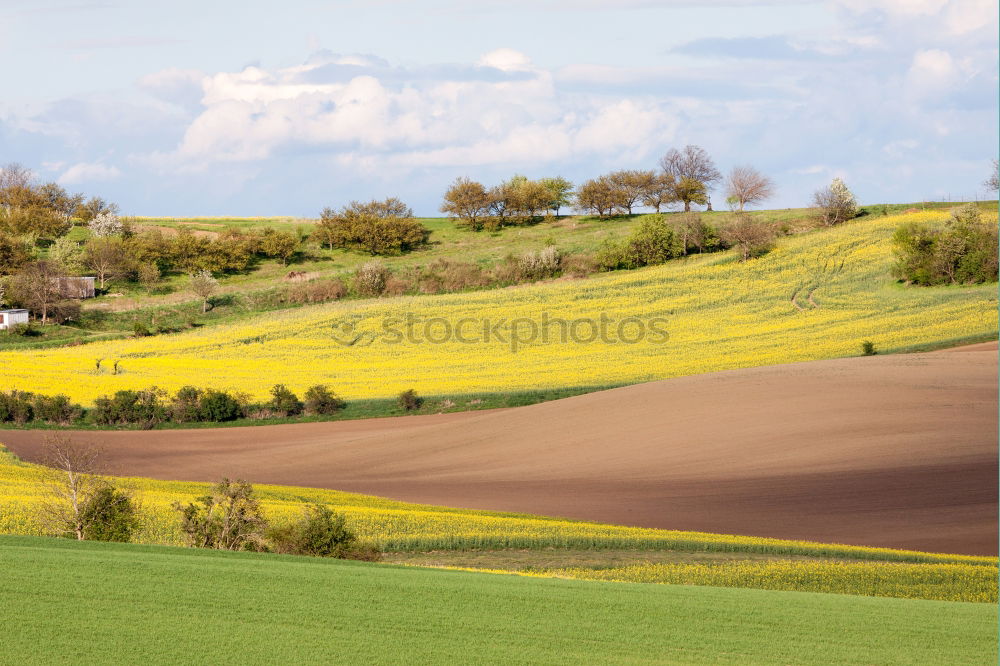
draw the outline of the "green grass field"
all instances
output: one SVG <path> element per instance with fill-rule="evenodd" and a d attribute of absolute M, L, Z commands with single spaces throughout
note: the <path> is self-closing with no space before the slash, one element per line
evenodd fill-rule
<path fill-rule="evenodd" d="M 9 573 L 0 581 L 1 663 L 21 664 L 172 663 L 475 663 L 888 664 L 996 664 L 996 608 L 991 605 L 752 590 L 529 578 L 281 556 L 144 546 L 84 543 L 37 537 L 0 537 L 0 568 Z"/>

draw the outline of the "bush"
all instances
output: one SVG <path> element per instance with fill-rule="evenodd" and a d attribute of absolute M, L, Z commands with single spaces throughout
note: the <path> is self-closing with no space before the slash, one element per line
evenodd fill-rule
<path fill-rule="evenodd" d="M 338 213 L 326 208 L 322 213 L 320 221 L 315 228 L 314 235 L 320 244 L 333 248 L 357 249 L 365 251 L 372 255 L 399 255 L 427 242 L 431 231 L 414 218 L 412 210 L 396 198 L 391 198 L 384 201 L 372 201 L 364 204 L 353 202 Z"/>
<path fill-rule="evenodd" d="M 537 280 L 552 277 L 558 274 L 560 268 L 561 256 L 557 248 L 552 245 L 539 251 L 530 251 L 521 256 L 518 263 L 518 267 L 521 280 Z"/>
<path fill-rule="evenodd" d="M 127 493 L 110 485 L 103 485 L 85 503 L 81 512 L 81 521 L 84 525 L 83 533 L 86 540 L 113 542 L 129 542 L 140 526 L 137 508 L 131 496 Z"/>
<path fill-rule="evenodd" d="M 994 282 L 998 280 L 997 225 L 981 222 L 978 208 L 966 206 L 953 212 L 953 219 L 943 229 L 933 228 L 924 224 L 911 222 L 900 226 L 893 235 L 897 258 L 892 273 L 897 277 L 910 283 L 927 286 L 931 285 Z"/>
<path fill-rule="evenodd" d="M 381 295 L 385 292 L 387 283 L 391 273 L 388 267 L 380 261 L 370 261 L 358 268 L 354 276 L 354 288 L 357 293 L 364 296 L 377 296 Z"/>
<path fill-rule="evenodd" d="M 264 536 L 267 529 L 267 522 L 251 485 L 247 481 L 223 479 L 210 493 L 185 506 L 178 503 L 174 503 L 174 509 L 181 513 L 181 528 L 187 537 L 189 545 L 194 547 L 230 550 L 263 551 L 267 546 Z"/>
<path fill-rule="evenodd" d="M 168 419 L 167 408 L 162 404 L 161 399 L 164 394 L 162 390 L 153 387 L 145 390 L 125 390 L 116 392 L 113 397 L 103 396 L 96 399 L 92 417 L 97 425 L 139 425 L 148 429 Z"/>
<path fill-rule="evenodd" d="M 32 409 L 34 418 L 55 424 L 67 425 L 81 417 L 83 410 L 81 406 L 70 402 L 69 398 L 64 395 L 47 396 L 41 395 L 33 395 Z"/>
<path fill-rule="evenodd" d="M 33 395 L 27 392 L 12 390 L 8 392 L 0 392 L 0 422 L 11 422 L 22 425 L 30 421 L 34 418 L 34 414 L 32 400 Z"/>
<path fill-rule="evenodd" d="M 292 286 L 285 291 L 284 301 L 297 304 L 314 303 L 322 303 L 337 300 L 347 295 L 347 286 L 340 280 L 335 279 L 331 280 L 316 280 Z"/>
<path fill-rule="evenodd" d="M 400 393 L 398 397 L 398 403 L 401 408 L 407 411 L 419 410 L 425 400 L 418 396 L 414 389 L 409 389 Z"/>
<path fill-rule="evenodd" d="M 304 407 L 307 414 L 322 415 L 330 415 L 335 413 L 347 405 L 325 385 L 316 385 L 311 387 L 306 391 Z"/>
<path fill-rule="evenodd" d="M 152 334 L 150 331 L 145 325 L 140 322 L 135 322 L 133 326 L 133 333 L 135 338 L 146 337 Z"/>
<path fill-rule="evenodd" d="M 42 334 L 35 324 L 30 322 L 26 323 L 21 323 L 10 326 L 7 330 L 8 334 L 21 337 L 36 337 L 42 335 Z"/>
<path fill-rule="evenodd" d="M 226 392 L 209 389 L 201 396 L 199 403 L 199 417 L 201 421 L 216 422 L 223 422 L 237 419 L 243 416 L 243 411 L 239 402 L 232 396 Z"/>
<path fill-rule="evenodd" d="M 868 356 L 876 355 L 877 353 L 876 346 L 871 340 L 867 340 L 862 342 L 861 346 L 863 355 Z"/>
<path fill-rule="evenodd" d="M 283 527 L 269 529 L 268 540 L 273 550 L 281 553 L 312 556 L 357 559 L 372 559 L 369 557 L 355 557 L 355 555 L 365 553 L 367 549 L 361 548 L 356 535 L 346 527 L 345 517 L 322 505 L 317 504 L 306 508 L 303 515 L 298 521 Z"/>
<path fill-rule="evenodd" d="M 732 221 L 722 230 L 721 237 L 726 244 L 737 248 L 741 255 L 741 260 L 744 261 L 764 255 L 774 246 L 775 232 L 769 224 L 753 220 L 750 216 L 742 213 L 736 213 Z"/>
<path fill-rule="evenodd" d="M 291 392 L 284 384 L 276 384 L 271 390 L 272 400 L 266 405 L 271 409 L 278 414 L 286 417 L 300 414 L 303 410 L 304 405 L 293 392 Z"/>
<path fill-rule="evenodd" d="M 571 254 L 564 256 L 561 260 L 561 266 L 563 274 L 578 278 L 590 275 L 598 270 L 598 265 L 594 256 L 586 254 Z"/>

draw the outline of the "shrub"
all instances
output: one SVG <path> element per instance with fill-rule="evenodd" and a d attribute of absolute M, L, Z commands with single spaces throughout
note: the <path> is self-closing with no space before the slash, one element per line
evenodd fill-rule
<path fill-rule="evenodd" d="M 857 203 L 854 195 L 840 178 L 834 178 L 829 187 L 825 188 L 814 193 L 814 205 L 819 211 L 822 224 L 829 226 L 841 223 L 858 215 Z"/>
<path fill-rule="evenodd" d="M 867 340 L 862 342 L 861 346 L 863 355 L 868 356 L 876 355 L 877 351 L 874 342 Z"/>
<path fill-rule="evenodd" d="M 897 258 L 892 273 L 897 277 L 911 283 L 922 285 L 993 282 L 998 280 L 997 225 L 980 222 L 979 209 L 964 207 L 953 212 L 953 219 L 942 230 L 919 223 L 907 223 L 899 227 L 893 235 Z"/>
<path fill-rule="evenodd" d="M 272 387 L 271 392 L 272 400 L 266 405 L 272 410 L 282 416 L 293 416 L 301 413 L 304 406 L 295 394 L 282 384 L 277 384 Z"/>
<path fill-rule="evenodd" d="M 570 254 L 564 256 L 561 261 L 561 265 L 563 274 L 575 277 L 585 277 L 597 271 L 598 269 L 598 264 L 594 256 L 586 254 Z"/>
<path fill-rule="evenodd" d="M 301 304 L 308 303 L 322 303 L 340 299 L 347 294 L 347 287 L 340 279 L 331 280 L 316 280 L 292 286 L 286 290 L 284 300 L 291 303 Z"/>
<path fill-rule="evenodd" d="M 414 389 L 409 389 L 400 393 L 398 397 L 398 403 L 401 408 L 407 411 L 419 410 L 425 400 L 418 396 Z"/>
<path fill-rule="evenodd" d="M 178 503 L 173 504 L 174 509 L 181 513 L 181 528 L 192 547 L 234 550 L 261 551 L 266 549 L 265 532 L 268 526 L 259 503 L 254 494 L 253 487 L 247 481 L 223 479 L 210 493 L 185 506 Z"/>
<path fill-rule="evenodd" d="M 519 273 L 522 280 L 537 280 L 555 276 L 560 270 L 561 255 L 556 247 L 550 246 L 538 251 L 530 251 L 521 256 L 518 262 Z"/>
<path fill-rule="evenodd" d="M 126 492 L 111 485 L 102 485 L 88 499 L 81 510 L 81 522 L 84 526 L 83 533 L 85 539 L 90 540 L 112 542 L 128 542 L 140 526 L 137 508 L 131 496 Z"/>
<path fill-rule="evenodd" d="M 387 282 L 391 275 L 389 268 L 380 261 L 370 261 L 358 268 L 354 276 L 354 288 L 357 293 L 364 296 L 378 296 L 383 294 L 386 289 Z"/>
<path fill-rule="evenodd" d="M 202 391 L 196 387 L 190 386 L 185 386 L 178 390 L 170 405 L 170 413 L 173 420 L 177 422 L 194 422 L 199 420 L 200 410 L 200 402 Z"/>
<path fill-rule="evenodd" d="M 162 404 L 161 399 L 164 394 L 162 390 L 153 387 L 145 390 L 124 390 L 116 392 L 113 397 L 103 396 L 96 399 L 93 414 L 94 421 L 99 425 L 140 425 L 148 429 L 166 420 L 168 416 L 166 407 Z"/>
<path fill-rule="evenodd" d="M 12 390 L 8 392 L 0 392 L 0 422 L 11 422 L 22 425 L 32 420 L 34 416 L 31 393 L 16 390 Z"/>
<path fill-rule="evenodd" d="M 149 329 L 145 325 L 140 322 L 135 322 L 133 326 L 133 333 L 135 338 L 146 337 L 151 334 Z"/>
<path fill-rule="evenodd" d="M 42 334 L 34 323 L 30 322 L 26 323 L 21 323 L 10 326 L 6 331 L 11 335 L 22 337 L 36 337 Z"/>
<path fill-rule="evenodd" d="M 82 406 L 71 403 L 69 397 L 62 395 L 48 396 L 34 395 L 32 405 L 34 419 L 46 421 L 50 423 L 67 425 L 81 416 L 83 412 Z"/>
<path fill-rule="evenodd" d="M 234 420 L 243 416 L 243 411 L 239 402 L 231 395 L 223 391 L 209 389 L 200 397 L 198 414 L 201 421 L 220 422 Z"/>
<path fill-rule="evenodd" d="M 268 539 L 273 549 L 280 553 L 339 558 L 351 558 L 358 550 L 359 543 L 355 534 L 346 527 L 346 518 L 323 505 L 316 504 L 306 508 L 301 518 L 290 525 L 269 530 Z"/>
<path fill-rule="evenodd" d="M 399 255 L 427 242 L 431 231 L 414 218 L 412 210 L 398 199 L 391 198 L 384 201 L 373 201 L 366 203 L 353 202 L 337 213 L 329 208 L 324 210 L 314 232 L 316 239 L 323 245 L 333 248 L 359 249 L 374 255 Z"/>
<path fill-rule="evenodd" d="M 767 253 L 774 246 L 775 232 L 769 224 L 753 220 L 748 214 L 736 213 L 732 221 L 722 230 L 721 237 L 725 243 L 736 248 L 740 252 L 742 261 L 761 256 Z"/>
<path fill-rule="evenodd" d="M 335 413 L 347 405 L 343 400 L 342 400 L 325 385 L 316 385 L 309 388 L 305 394 L 305 401 L 304 406 L 306 413 L 317 415 L 330 415 Z"/>

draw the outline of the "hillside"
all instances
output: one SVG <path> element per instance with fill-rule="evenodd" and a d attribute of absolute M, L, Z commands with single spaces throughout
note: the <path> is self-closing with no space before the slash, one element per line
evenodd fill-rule
<path fill-rule="evenodd" d="M 156 386 L 172 391 L 189 384 L 240 391 L 261 399 L 279 381 L 300 392 L 311 384 L 326 383 L 347 399 L 391 396 L 410 387 L 425 395 L 615 385 L 728 369 L 859 354 L 861 341 L 871 340 L 883 351 L 949 340 L 979 339 L 997 332 L 996 286 L 908 288 L 897 285 L 888 273 L 892 260 L 891 233 L 905 219 L 940 219 L 940 213 L 923 213 L 908 216 L 864 219 L 840 227 L 783 239 L 774 251 L 757 260 L 740 264 L 732 253 L 698 256 L 647 269 L 494 291 L 343 302 L 274 313 L 174 335 L 96 343 L 66 348 L 0 353 L 8 386 L 43 393 L 65 393 L 84 403 L 120 389 Z M 95 371 L 95 359 L 121 360 L 121 372 Z M 601 320 L 610 322 L 607 336 L 599 329 Z M 415 322 L 411 337 L 406 322 Z"/>
<path fill-rule="evenodd" d="M 997 372 L 996 344 L 951 351 L 829 360 L 677 378 L 502 411 L 244 428 L 74 434 L 81 441 L 99 441 L 116 472 L 166 479 L 212 481 L 229 475 L 266 483 L 333 488 L 425 503 L 563 516 L 619 524 L 962 553 L 996 554 Z M 25 459 L 37 460 L 46 431 L 0 431 L 0 440 Z"/>
<path fill-rule="evenodd" d="M 992 605 L 747 590 L 572 581 L 382 566 L 318 559 L 62 541 L 53 539 L 0 537 L 0 568 L 17 573 L 0 586 L 6 640 L 0 641 L 0 661 L 34 665 L 68 660 L 78 664 L 117 662 L 167 664 L 196 658 L 207 663 L 368 663 L 457 661 L 483 663 L 688 663 L 905 664 L 909 663 L 990 664 L 996 660 L 996 610 Z"/>

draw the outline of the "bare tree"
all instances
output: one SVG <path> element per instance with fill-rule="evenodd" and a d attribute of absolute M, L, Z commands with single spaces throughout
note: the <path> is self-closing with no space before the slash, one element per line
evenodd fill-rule
<path fill-rule="evenodd" d="M 995 191 L 1000 190 L 1000 162 L 994 158 L 993 163 L 993 170 L 991 175 L 984 183 L 987 189 Z"/>
<path fill-rule="evenodd" d="M 59 278 L 62 274 L 60 267 L 53 262 L 42 260 L 29 263 L 14 275 L 12 283 L 14 298 L 24 306 L 32 310 L 36 316 L 40 316 L 42 324 L 47 324 L 51 315 L 56 315 L 57 320 L 63 317 L 58 307 L 64 300 L 60 289 Z"/>
<path fill-rule="evenodd" d="M 706 193 L 716 181 L 721 180 L 722 176 L 715 166 L 713 161 L 704 149 L 695 145 L 688 145 L 682 150 L 671 148 L 660 160 L 660 165 L 664 172 L 672 176 L 679 183 L 687 179 L 701 183 Z M 686 212 L 690 211 L 691 200 L 682 196 L 678 199 L 684 202 Z"/>
<path fill-rule="evenodd" d="M 774 184 L 772 180 L 753 167 L 748 165 L 734 167 L 727 177 L 726 186 L 727 200 L 740 212 L 744 211 L 744 206 L 758 204 L 774 196 Z"/>
<path fill-rule="evenodd" d="M 46 439 L 42 462 L 47 468 L 44 481 L 48 497 L 42 504 L 42 518 L 48 529 L 59 534 L 73 534 L 77 540 L 84 540 L 87 524 L 86 505 L 104 483 L 99 474 L 100 451 L 93 446 L 73 443 L 67 436 L 57 435 Z"/>
<path fill-rule="evenodd" d="M 202 313 L 207 312 L 208 302 L 218 289 L 218 282 L 213 276 L 211 272 L 206 269 L 202 269 L 192 274 L 189 282 L 189 286 L 192 292 L 196 294 L 202 301 Z"/>

